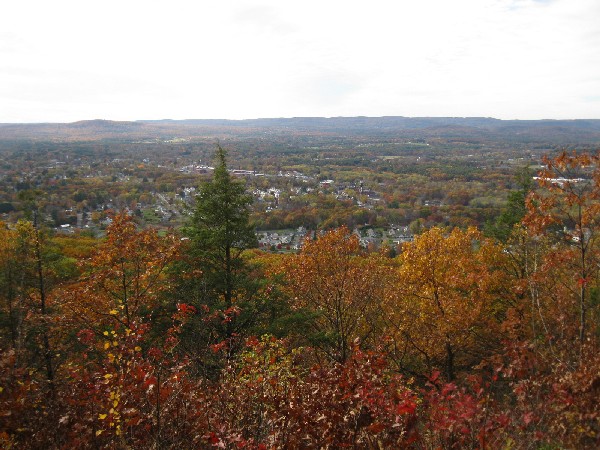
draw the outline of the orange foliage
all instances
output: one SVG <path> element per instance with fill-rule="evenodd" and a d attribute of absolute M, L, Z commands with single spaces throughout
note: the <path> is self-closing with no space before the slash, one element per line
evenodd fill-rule
<path fill-rule="evenodd" d="M 377 254 L 365 255 L 360 248 L 358 237 L 343 227 L 324 234 L 315 241 L 307 239 L 300 254 L 291 257 L 284 262 L 282 269 L 292 301 L 292 306 L 296 308 L 305 308 L 318 314 L 312 324 L 315 333 L 321 333 L 330 344 L 322 348 L 335 360 L 344 361 L 348 356 L 353 341 L 358 338 L 365 343 L 377 338 L 381 320 L 381 302 L 384 296 L 386 270 L 383 257 Z"/>
<path fill-rule="evenodd" d="M 131 217 L 123 213 L 116 216 L 107 230 L 107 239 L 99 245 L 94 254 L 84 265 L 87 275 L 76 285 L 67 287 L 65 295 L 73 319 L 88 325 L 116 321 L 128 325 L 137 320 L 143 315 L 152 313 L 152 309 L 157 306 L 160 291 L 165 289 L 163 274 L 165 267 L 177 257 L 180 243 L 174 236 L 159 237 L 155 229 L 138 231 Z"/>
<path fill-rule="evenodd" d="M 554 245 L 545 257 L 543 266 L 535 276 L 536 286 L 542 287 L 532 292 L 535 302 L 540 305 L 560 305 L 553 311 L 548 311 L 550 320 L 557 315 L 563 316 L 556 328 L 551 329 L 543 322 L 546 334 L 572 344 L 574 338 L 579 338 L 580 356 L 584 345 L 598 320 L 598 308 L 593 305 L 592 294 L 598 289 L 600 273 L 600 241 L 598 237 L 600 230 L 600 154 L 581 154 L 564 152 L 556 158 L 545 158 L 546 167 L 539 175 L 540 189 L 530 195 L 527 201 L 528 212 L 524 220 L 530 232 L 536 235 L 545 235 Z M 540 315 L 546 313 L 540 308 Z M 576 331 L 570 326 L 576 324 Z"/>

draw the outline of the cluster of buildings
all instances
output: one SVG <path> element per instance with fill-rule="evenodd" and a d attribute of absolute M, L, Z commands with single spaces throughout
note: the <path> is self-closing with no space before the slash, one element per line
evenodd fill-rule
<path fill-rule="evenodd" d="M 305 238 L 308 233 L 307 229 L 303 227 L 299 227 L 298 229 L 294 230 L 270 231 L 262 231 L 257 233 L 259 249 L 275 251 L 280 250 L 298 250 L 301 248 Z"/>

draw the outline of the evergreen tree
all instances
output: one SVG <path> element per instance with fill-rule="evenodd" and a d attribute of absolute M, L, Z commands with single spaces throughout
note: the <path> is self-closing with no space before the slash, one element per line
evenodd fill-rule
<path fill-rule="evenodd" d="M 514 226 L 522 220 L 526 212 L 525 200 L 532 188 L 533 180 L 533 173 L 527 166 L 519 170 L 515 177 L 518 189 L 512 191 L 508 194 L 507 203 L 498 217 L 496 217 L 495 221 L 486 223 L 484 229 L 485 234 L 502 242 L 506 242 L 511 234 Z"/>
<path fill-rule="evenodd" d="M 254 228 L 249 219 L 252 197 L 245 192 L 245 186 L 231 177 L 227 170 L 226 151 L 218 145 L 215 157 L 216 161 L 213 179 L 201 185 L 196 200 L 195 210 L 190 224 L 185 231 L 190 240 L 189 252 L 193 267 L 199 276 L 192 281 L 195 292 L 193 296 L 201 306 L 207 305 L 213 313 L 221 314 L 222 323 L 217 337 L 229 339 L 250 319 L 249 315 L 251 311 L 248 304 L 256 290 L 256 282 L 249 277 L 251 268 L 243 256 L 244 250 L 258 246 Z"/>
<path fill-rule="evenodd" d="M 207 290 L 222 298 L 226 307 L 231 307 L 238 295 L 239 278 L 243 274 L 244 264 L 241 256 L 243 251 L 256 246 L 255 228 L 249 223 L 249 209 L 253 198 L 245 192 L 245 187 L 240 183 L 233 180 L 227 170 L 225 150 L 219 146 L 216 153 L 216 164 L 213 179 L 202 184 L 196 199 L 196 207 L 188 233 L 192 241 L 193 253 L 202 261 L 203 277 L 207 284 Z"/>

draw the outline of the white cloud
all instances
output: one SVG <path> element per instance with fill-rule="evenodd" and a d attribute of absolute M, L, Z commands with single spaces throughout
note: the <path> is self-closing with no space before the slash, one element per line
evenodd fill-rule
<path fill-rule="evenodd" d="M 0 117 L 0 121 L 67 121 L 101 117 L 111 119 L 169 118 L 239 118 L 296 116 L 369 115 L 492 116 L 504 118 L 557 118 L 600 117 L 600 25 L 600 3 L 594 0 L 424 0 L 417 2 L 382 0 L 369 3 L 349 0 L 190 1 L 185 0 L 115 1 L 21 0 L 0 5 Z"/>

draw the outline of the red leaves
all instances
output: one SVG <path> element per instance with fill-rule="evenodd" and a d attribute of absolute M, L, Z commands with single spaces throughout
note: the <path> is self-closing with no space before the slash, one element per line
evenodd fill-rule
<path fill-rule="evenodd" d="M 395 411 L 397 415 L 407 415 L 405 414 L 411 415 L 415 413 L 416 409 L 416 402 L 411 401 L 407 401 L 398 404 Z"/>
<path fill-rule="evenodd" d="M 95 334 L 93 330 L 89 329 L 81 329 L 77 334 L 77 336 L 80 342 L 86 345 L 89 345 L 93 343 L 95 338 Z"/>
<path fill-rule="evenodd" d="M 154 376 L 147 376 L 143 384 L 143 387 L 146 389 L 150 389 L 156 386 L 157 382 L 157 378 Z"/>
<path fill-rule="evenodd" d="M 341 448 L 345 446 L 363 445 L 375 438 L 387 448 L 397 448 L 406 445 L 409 439 L 414 439 L 414 420 L 417 408 L 417 398 L 400 377 L 387 371 L 386 359 L 379 354 L 362 352 L 356 348 L 348 360 L 342 364 L 317 365 L 308 370 L 297 363 L 295 359 L 310 356 L 305 352 L 287 353 L 283 343 L 273 338 L 253 339 L 247 341 L 249 352 L 244 354 L 237 377 L 224 379 L 219 395 L 227 405 L 229 401 L 236 403 L 236 409 L 219 419 L 219 423 L 229 423 L 231 434 L 241 426 L 246 436 L 265 436 L 263 443 L 275 448 L 301 448 L 318 447 L 326 444 Z"/>
<path fill-rule="evenodd" d="M 196 314 L 197 310 L 194 306 L 183 303 L 178 303 L 177 305 L 177 309 L 180 314 L 187 315 L 191 315 Z"/>
<path fill-rule="evenodd" d="M 532 412 L 530 411 L 523 414 L 522 420 L 525 426 L 527 426 L 535 420 L 535 414 Z"/>
<path fill-rule="evenodd" d="M 261 343 L 260 342 L 257 338 L 256 336 L 250 336 L 246 341 L 246 346 L 250 348 L 254 348 L 254 349 L 258 350 Z"/>
<path fill-rule="evenodd" d="M 215 432 L 211 432 L 202 437 L 207 441 L 207 442 L 214 446 L 216 446 L 220 444 L 222 444 L 222 442 Z M 223 446 L 224 448 L 224 443 Z"/>
<path fill-rule="evenodd" d="M 152 348 L 150 348 L 147 353 L 149 357 L 158 359 L 162 357 L 163 355 L 162 351 L 158 348 L 154 347 Z"/>
<path fill-rule="evenodd" d="M 224 324 L 230 322 L 236 318 L 241 312 L 240 308 L 236 306 L 233 306 L 226 309 L 221 312 L 223 318 L 222 319 L 222 323 Z"/>
<path fill-rule="evenodd" d="M 378 422 L 375 422 L 370 425 L 367 428 L 368 431 L 374 434 L 377 434 L 381 432 L 386 429 L 386 425 L 383 424 Z"/>
<path fill-rule="evenodd" d="M 211 350 L 215 353 L 217 353 L 223 350 L 228 348 L 228 342 L 226 341 L 221 341 L 221 342 L 214 344 L 212 344 L 209 346 Z"/>

